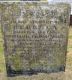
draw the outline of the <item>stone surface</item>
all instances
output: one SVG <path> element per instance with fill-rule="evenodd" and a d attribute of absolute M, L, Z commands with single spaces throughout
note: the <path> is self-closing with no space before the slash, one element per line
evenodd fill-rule
<path fill-rule="evenodd" d="M 65 69 L 66 58 L 67 48 L 68 27 L 69 23 L 70 7 L 70 5 L 68 4 L 52 4 L 48 5 L 48 3 L 40 2 L 23 2 L 25 3 L 20 2 L 16 3 L 12 3 L 8 2 L 9 3 L 0 3 L 0 11 L 1 23 L 2 31 L 4 36 L 4 40 L 5 54 L 6 65 L 8 76 L 13 76 L 17 74 L 30 74 L 28 75 L 39 73 L 37 72 L 42 72 L 46 73 L 53 72 L 64 71 Z"/>

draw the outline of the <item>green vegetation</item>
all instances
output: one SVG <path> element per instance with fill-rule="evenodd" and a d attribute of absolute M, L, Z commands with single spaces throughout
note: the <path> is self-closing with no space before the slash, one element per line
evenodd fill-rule
<path fill-rule="evenodd" d="M 1 32 L 1 28 L 0 30 L 0 72 L 4 72 L 5 70 L 4 58 L 4 54 L 2 53 L 4 53 L 3 44 L 3 40 Z"/>
<path fill-rule="evenodd" d="M 20 70 L 22 66 L 21 60 L 19 55 L 17 54 L 10 56 L 9 59 L 10 60 L 13 62 L 13 67 L 11 67 L 15 70 Z"/>
<path fill-rule="evenodd" d="M 68 46 L 68 50 L 67 59 L 66 66 L 67 64 L 67 69 L 71 70 L 72 72 L 72 28 L 69 29 L 69 33 Z"/>

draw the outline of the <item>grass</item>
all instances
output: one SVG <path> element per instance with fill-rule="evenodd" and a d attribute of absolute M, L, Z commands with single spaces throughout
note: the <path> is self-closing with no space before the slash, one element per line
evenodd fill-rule
<path fill-rule="evenodd" d="M 67 57 L 67 61 L 66 66 L 67 64 L 67 69 L 72 71 L 72 28 L 69 29 L 69 33 L 68 44 L 68 52 Z"/>
<path fill-rule="evenodd" d="M 19 76 L 18 78 L 18 75 L 15 79 L 14 77 L 12 78 L 7 78 L 10 80 L 21 80 L 19 79 L 24 80 L 72 80 L 72 28 L 69 29 L 69 35 L 68 44 L 68 48 L 67 59 L 66 66 L 66 70 L 67 71 L 58 73 L 44 74 L 44 73 L 36 75 L 30 76 Z M 7 79 L 3 77 L 5 76 L 1 73 L 5 73 L 5 63 L 4 65 L 5 61 L 4 63 L 4 57 L 3 52 L 4 54 L 3 50 L 3 46 L 2 48 L 3 44 L 2 37 L 0 33 L 1 40 L 0 38 L 0 80 L 5 80 Z"/>
<path fill-rule="evenodd" d="M 4 72 L 5 70 L 4 57 L 4 56 L 3 52 L 4 54 L 3 50 L 4 52 L 3 47 L 3 40 L 1 32 L 1 28 L 0 30 L 0 72 Z"/>

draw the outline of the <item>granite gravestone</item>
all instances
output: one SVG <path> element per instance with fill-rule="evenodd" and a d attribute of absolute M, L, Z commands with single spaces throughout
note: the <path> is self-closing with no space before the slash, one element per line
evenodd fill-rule
<path fill-rule="evenodd" d="M 10 2 L 6 2 L 8 3 L 0 3 L 0 8 L 1 24 L 2 30 L 4 37 L 4 46 L 6 66 L 8 76 L 10 76 L 20 74 L 32 74 L 40 72 L 48 73 L 51 72 L 65 71 L 66 59 L 67 48 L 68 34 L 69 17 L 70 15 L 70 5 L 65 3 L 51 4 L 49 5 L 48 3 L 44 2 L 23 2 L 25 3 L 20 2 L 16 3 Z"/>

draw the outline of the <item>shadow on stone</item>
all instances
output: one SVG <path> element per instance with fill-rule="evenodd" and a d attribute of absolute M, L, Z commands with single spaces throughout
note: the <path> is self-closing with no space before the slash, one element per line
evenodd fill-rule
<path fill-rule="evenodd" d="M 30 76 L 34 75 L 38 75 L 38 73 L 47 73 L 45 74 L 55 73 L 63 71 L 65 71 L 65 66 L 62 66 L 54 68 L 54 67 L 47 71 L 48 70 L 32 70 L 34 69 L 26 70 L 16 70 L 18 71 L 13 70 L 9 65 L 7 71 L 7 76 L 10 77 L 18 76 L 22 75 L 26 75 Z"/>

